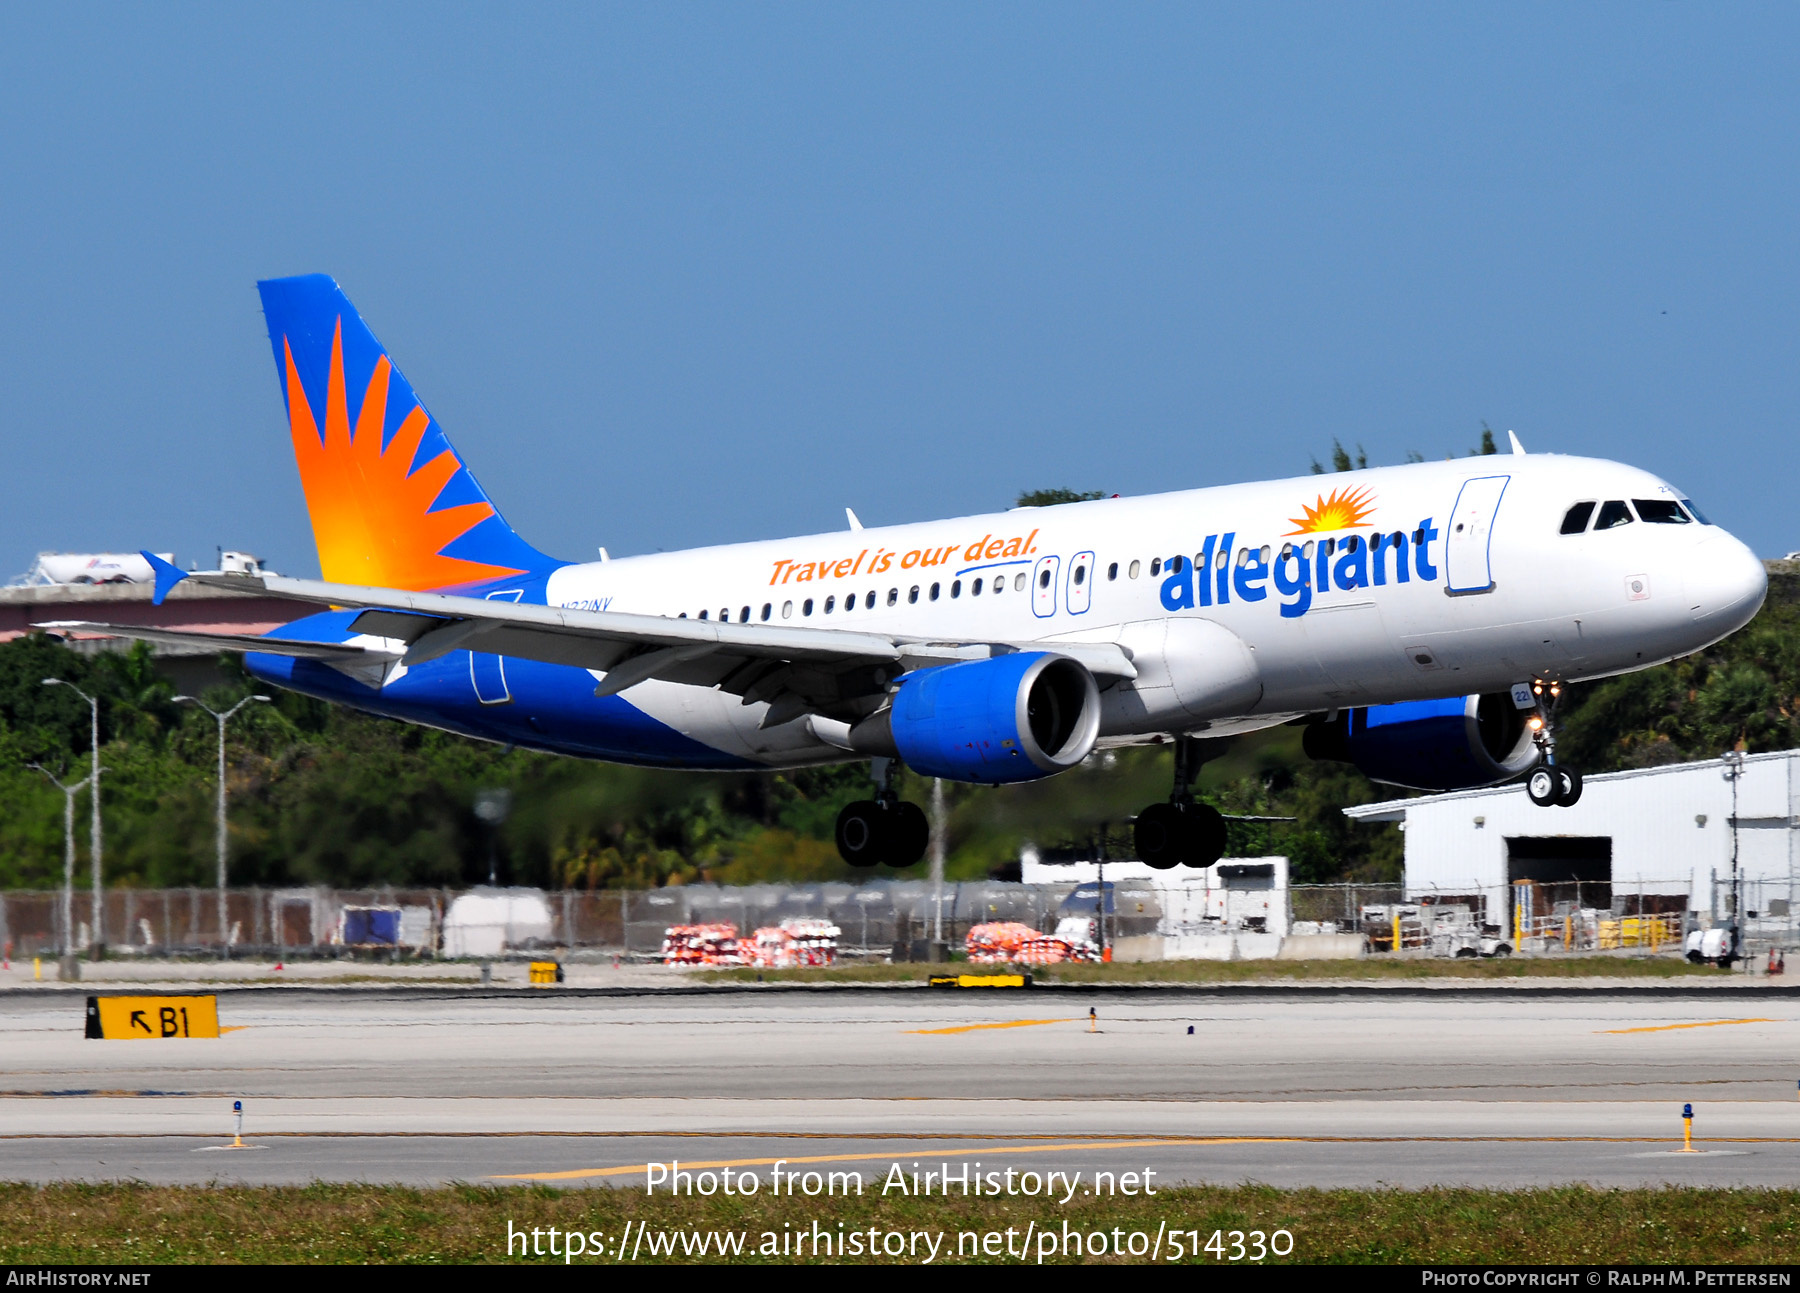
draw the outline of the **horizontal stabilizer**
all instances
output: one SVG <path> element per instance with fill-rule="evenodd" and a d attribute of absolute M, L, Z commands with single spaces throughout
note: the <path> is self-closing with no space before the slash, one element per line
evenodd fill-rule
<path fill-rule="evenodd" d="M 34 628 L 56 633 L 70 633 L 127 638 L 175 646 L 184 646 L 228 652 L 254 652 L 334 662 L 398 659 L 397 653 L 350 644 L 307 641 L 258 636 L 253 634 L 206 633 L 82 621 L 53 621 L 34 624 Z"/>
<path fill-rule="evenodd" d="M 187 573 L 171 563 L 146 550 L 139 553 L 148 562 L 154 574 L 153 604 L 158 606 L 162 605 L 168 594 L 175 585 L 187 577 Z"/>

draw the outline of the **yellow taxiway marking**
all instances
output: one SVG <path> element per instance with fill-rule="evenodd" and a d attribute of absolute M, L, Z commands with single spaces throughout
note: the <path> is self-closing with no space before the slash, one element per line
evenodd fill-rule
<path fill-rule="evenodd" d="M 1076 1022 L 1075 1018 L 1061 1018 L 1057 1019 L 1033 1019 L 974 1024 L 933 1029 L 915 1030 L 906 1030 L 916 1035 L 935 1035 L 958 1034 L 976 1031 L 1045 1025 L 1066 1022 Z"/>
<path fill-rule="evenodd" d="M 892 1160 L 913 1153 L 938 1155 L 980 1153 L 986 1155 L 1061 1152 L 1096 1149 L 1113 1149 L 1187 1145 L 1214 1145 L 1286 1143 L 1296 1138 L 1286 1137 L 1233 1137 L 1210 1139 L 1143 1139 L 1079 1142 L 1047 1145 L 1009 1146 L 978 1145 L 946 1148 L 940 1147 L 872 1153 L 686 1162 L 680 1164 L 684 1170 L 703 1170 L 733 1167 L 884 1160 Z M 488 1179 L 548 1181 L 617 1176 L 647 1172 L 648 1163 L 629 1166 L 496 1176 Z"/>
<path fill-rule="evenodd" d="M 1603 1034 L 1621 1034 L 1644 1033 L 1732 1025 L 1782 1021 L 1765 1018 L 1749 1018 L 1705 1021 L 1653 1026 L 1646 1026 L 1597 1031 Z"/>

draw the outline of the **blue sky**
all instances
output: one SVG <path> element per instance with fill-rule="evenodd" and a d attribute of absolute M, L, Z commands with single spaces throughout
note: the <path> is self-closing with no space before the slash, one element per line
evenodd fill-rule
<path fill-rule="evenodd" d="M 1664 474 L 1767 556 L 1800 546 L 1791 516 L 1800 387 L 1800 8 L 1766 6 L 1047 5 L 68 6 L 0 10 L 0 479 L 0 564 L 22 571 L 38 549 L 173 548 L 184 561 L 242 546 L 297 574 L 317 569 L 253 284 L 257 277 L 319 271 L 336 275 L 514 525 L 542 549 L 574 559 L 839 528 L 848 504 L 870 525 L 1005 507 L 1021 488 L 1064 486 L 1133 493 L 1301 473 L 1338 438 L 1382 462 L 1468 449 L 1485 421 L 1539 449 L 1621 458 Z"/>

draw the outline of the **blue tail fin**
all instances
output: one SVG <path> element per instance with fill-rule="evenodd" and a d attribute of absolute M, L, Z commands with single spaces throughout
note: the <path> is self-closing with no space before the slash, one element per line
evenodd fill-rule
<path fill-rule="evenodd" d="M 324 579 L 328 581 L 416 590 L 480 582 L 561 565 L 525 542 L 509 527 L 338 285 L 326 275 L 307 275 L 258 283 Z"/>

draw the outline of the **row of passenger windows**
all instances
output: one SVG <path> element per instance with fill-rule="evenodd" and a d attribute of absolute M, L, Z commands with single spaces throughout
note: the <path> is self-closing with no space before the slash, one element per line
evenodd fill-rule
<path fill-rule="evenodd" d="M 1390 534 L 1376 534 L 1369 536 L 1351 535 L 1342 539 L 1330 538 L 1318 541 L 1327 557 L 1339 552 L 1356 553 L 1366 544 L 1377 550 L 1386 547 L 1401 548 L 1409 539 L 1415 545 L 1425 541 L 1421 529 L 1409 534 L 1397 531 Z M 1154 558 L 1147 563 L 1150 578 L 1160 577 L 1165 570 L 1178 575 L 1187 569 L 1188 558 L 1178 555 L 1166 560 Z M 1267 564 L 1274 556 L 1274 550 L 1269 544 L 1257 548 L 1244 547 L 1237 550 L 1235 565 L 1246 566 L 1254 559 Z M 1307 541 L 1300 544 L 1284 543 L 1280 550 L 1280 559 L 1286 560 L 1298 555 L 1301 560 L 1311 560 L 1315 552 L 1315 542 Z M 1233 563 L 1230 549 L 1217 551 L 1213 566 L 1220 571 L 1226 569 Z M 1131 579 L 1140 578 L 1143 563 L 1134 559 L 1127 568 L 1126 576 Z M 1110 563 L 1107 572 L 1108 581 L 1115 580 L 1119 577 L 1119 563 Z M 1204 565 L 1206 554 L 1198 554 L 1192 559 L 1196 567 Z"/>
<path fill-rule="evenodd" d="M 1676 501 L 1669 499 L 1632 499 L 1634 500 L 1580 501 L 1571 506 L 1562 521 L 1560 533 L 1565 535 L 1580 534 L 1587 531 L 1593 519 L 1593 531 L 1602 531 L 1631 523 L 1634 519 L 1653 524 L 1687 524 L 1691 521 L 1708 524 L 1707 520 L 1689 500 Z"/>
<path fill-rule="evenodd" d="M 966 581 L 959 579 L 950 582 L 947 596 L 956 600 L 964 595 L 981 596 L 985 590 L 997 595 L 1007 590 L 1008 575 L 997 575 L 990 579 L 985 576 Z M 839 610 L 837 595 L 823 598 L 822 606 L 813 598 L 782 602 L 779 613 L 781 619 L 791 619 L 797 610 L 802 617 L 812 617 L 817 609 L 827 615 Z M 864 610 L 874 610 L 881 597 L 875 589 L 864 594 L 850 594 L 843 599 L 841 610 L 846 614 L 855 611 L 860 604 Z M 926 588 L 916 585 L 907 590 L 906 600 L 909 605 L 918 603 L 922 595 L 929 601 L 939 601 L 945 591 L 941 583 L 933 583 Z M 756 617 L 769 622 L 776 614 L 775 603 L 763 603 Z M 900 603 L 901 589 L 890 587 L 885 596 L 885 606 L 894 607 Z M 1026 573 L 1018 572 L 1010 578 L 1013 591 L 1024 591 L 1027 581 Z M 751 622 L 754 608 L 744 605 L 737 612 L 737 622 Z M 718 610 L 717 620 L 730 623 L 733 618 L 731 607 Z M 712 617 L 710 609 L 698 612 L 697 618 L 704 621 Z M 678 618 L 688 618 L 684 611 Z"/>
<path fill-rule="evenodd" d="M 780 618 L 791 619 L 797 610 L 802 617 L 812 617 L 817 609 L 828 615 L 839 610 L 837 596 L 825 596 L 821 607 L 814 598 L 782 602 L 779 612 Z M 1007 591 L 1008 575 L 1000 575 L 967 580 L 966 591 L 969 596 L 981 596 L 985 589 L 995 596 Z M 1401 547 L 1410 539 L 1415 545 L 1424 542 L 1422 531 L 1416 530 L 1410 536 L 1402 532 L 1369 536 L 1368 542 L 1376 551 L 1384 546 Z M 1149 577 L 1158 578 L 1166 571 L 1178 574 L 1187 569 L 1188 557 L 1178 555 L 1168 559 L 1152 558 L 1148 563 Z M 1359 552 L 1365 541 L 1362 536 L 1352 535 L 1342 539 L 1320 540 L 1325 555 Z M 863 594 L 850 594 L 842 600 L 842 613 L 875 609 L 880 599 L 876 589 Z M 736 622 L 771 621 L 776 615 L 775 603 L 764 603 L 758 608 L 743 606 L 736 611 Z M 944 593 L 943 584 L 934 582 L 926 588 L 915 584 L 906 593 L 907 604 L 917 604 L 923 595 L 929 602 L 938 602 Z M 1253 560 L 1269 563 L 1274 551 L 1268 544 L 1258 549 L 1246 547 L 1237 550 L 1236 565 L 1245 566 Z M 1316 545 L 1311 540 L 1299 545 L 1283 544 L 1279 554 L 1283 560 L 1298 555 L 1301 560 L 1312 560 Z M 1076 564 L 1070 576 L 1077 588 L 1086 582 L 1086 562 Z M 1013 592 L 1026 591 L 1028 575 L 1017 571 L 1010 579 Z M 948 596 L 954 600 L 965 594 L 965 580 L 957 579 L 949 583 Z M 1137 579 L 1143 572 L 1143 561 L 1133 559 L 1126 569 L 1126 578 Z M 1229 549 L 1217 552 L 1215 567 L 1224 571 L 1232 561 Z M 890 587 L 885 596 L 885 606 L 894 607 L 900 603 L 901 589 Z M 1047 590 L 1053 576 L 1048 567 L 1038 572 L 1038 583 Z M 1121 564 L 1112 562 L 1107 567 L 1108 582 L 1118 580 Z M 724 607 L 717 612 L 719 622 L 733 622 L 732 608 Z M 710 608 L 697 613 L 699 620 L 712 619 Z M 1196 568 L 1204 562 L 1203 554 L 1193 558 Z M 678 618 L 689 618 L 683 611 Z"/>

